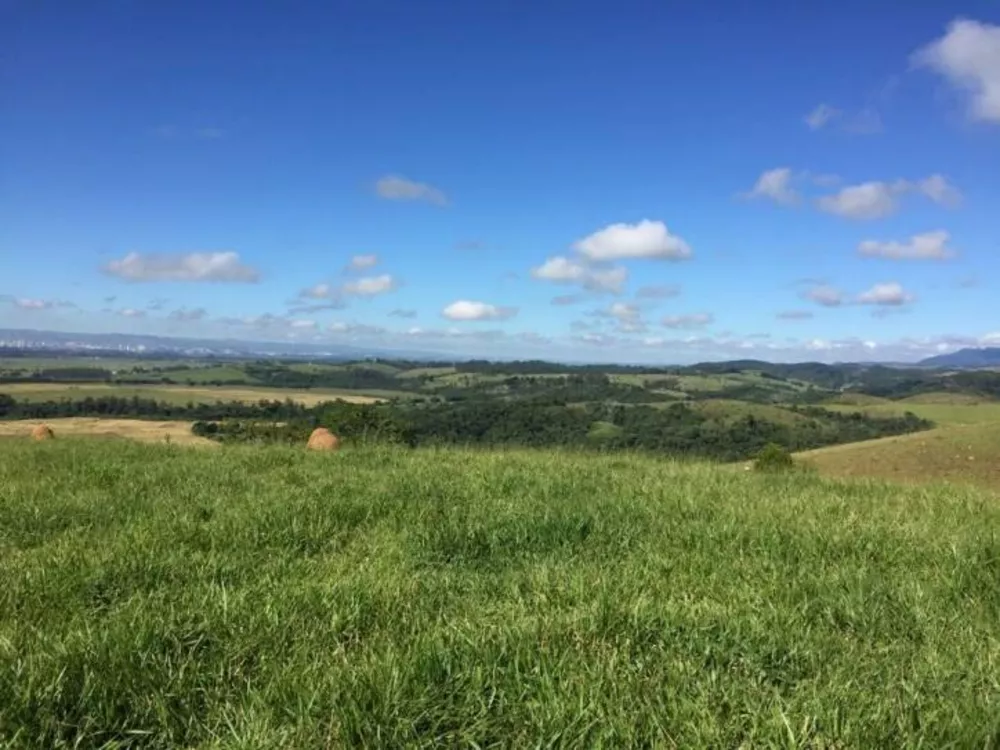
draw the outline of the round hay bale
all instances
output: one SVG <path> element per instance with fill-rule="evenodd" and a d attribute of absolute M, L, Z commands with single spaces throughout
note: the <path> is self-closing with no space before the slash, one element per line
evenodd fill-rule
<path fill-rule="evenodd" d="M 317 428 L 311 433 L 306 446 L 308 450 L 323 451 L 335 451 L 339 449 L 340 445 L 340 441 L 338 437 L 325 428 Z"/>
<path fill-rule="evenodd" d="M 40 424 L 33 428 L 30 436 L 32 440 L 37 441 L 52 440 L 55 436 L 53 430 L 48 425 Z"/>

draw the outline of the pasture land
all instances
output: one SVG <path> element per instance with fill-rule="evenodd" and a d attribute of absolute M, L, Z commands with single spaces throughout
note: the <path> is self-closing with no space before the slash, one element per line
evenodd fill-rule
<path fill-rule="evenodd" d="M 217 401 L 233 401 L 254 402 L 262 399 L 283 401 L 289 399 L 310 406 L 326 401 L 339 399 L 352 403 L 372 403 L 384 400 L 388 393 L 331 389 L 300 389 L 268 388 L 245 386 L 215 386 L 123 385 L 103 383 L 86 384 L 36 383 L 9 383 L 0 385 L 0 393 L 6 393 L 17 399 L 29 401 L 42 401 L 66 399 L 76 400 L 88 397 L 113 396 L 125 398 L 137 397 L 157 400 L 173 404 L 200 403 L 213 403 Z"/>
<path fill-rule="evenodd" d="M 875 416 L 897 416 L 909 411 L 919 417 L 930 420 L 942 426 L 1000 423 L 1000 402 L 988 400 L 972 403 L 963 402 L 943 403 L 932 401 L 900 400 L 861 406 L 854 406 L 839 404 L 822 404 L 824 408 L 846 412 L 861 412 Z"/>
<path fill-rule="evenodd" d="M 918 433 L 834 446 L 801 452 L 797 456 L 826 475 L 840 477 L 867 477 L 906 483 L 929 483 L 942 482 L 975 484 L 1000 492 L 1000 420 L 975 423 L 953 424 Z"/>
<path fill-rule="evenodd" d="M 1000 507 L 994 495 L 969 488 L 834 482 L 804 473 L 772 475 L 632 456 L 516 451 L 349 449 L 329 456 L 282 448 L 225 447 L 211 451 L 104 441 L 60 440 L 0 446 L 0 735 L 6 748 L 487 747 L 796 747 L 839 748 L 994 747 L 1000 732 Z"/>
<path fill-rule="evenodd" d="M 42 420 L 18 420 L 0 421 L 0 437 L 28 439 L 33 428 L 41 424 L 48 425 L 53 429 L 56 439 L 88 437 L 117 438 L 157 443 L 168 442 L 183 445 L 216 446 L 215 442 L 192 434 L 190 421 L 155 421 L 151 420 L 73 417 Z M 5 443 L 1 450 L 7 451 L 11 444 Z"/>

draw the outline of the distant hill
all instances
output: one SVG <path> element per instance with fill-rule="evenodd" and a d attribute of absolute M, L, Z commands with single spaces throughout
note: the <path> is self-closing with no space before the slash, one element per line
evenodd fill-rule
<path fill-rule="evenodd" d="M 939 355 L 922 360 L 918 365 L 925 366 L 962 368 L 995 367 L 1000 367 L 1000 347 L 986 348 L 965 348 L 949 354 Z"/>

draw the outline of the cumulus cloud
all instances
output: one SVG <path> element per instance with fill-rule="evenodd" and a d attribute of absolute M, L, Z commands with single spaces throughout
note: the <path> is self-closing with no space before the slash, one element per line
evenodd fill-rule
<path fill-rule="evenodd" d="M 116 311 L 116 314 L 122 317 L 133 318 L 142 318 L 146 317 L 147 311 L 133 308 L 124 308 Z"/>
<path fill-rule="evenodd" d="M 951 207 L 958 205 L 962 198 L 961 192 L 942 175 L 936 174 L 914 182 L 902 179 L 890 183 L 882 181 L 872 181 L 845 187 L 836 193 L 820 197 L 815 203 L 820 210 L 845 218 L 857 220 L 872 220 L 886 217 L 896 212 L 899 207 L 899 197 L 906 193 L 918 193 L 941 205 Z"/>
<path fill-rule="evenodd" d="M 446 206 L 449 202 L 444 192 L 437 188 L 428 184 L 415 181 L 396 175 L 389 175 L 379 179 L 376 183 L 376 192 L 382 199 L 405 201 L 421 201 L 440 206 Z"/>
<path fill-rule="evenodd" d="M 129 253 L 123 259 L 110 261 L 103 269 L 105 273 L 130 282 L 209 282 L 254 283 L 259 280 L 259 271 L 241 262 L 238 253 L 231 251 L 220 252 L 199 252 L 183 254 L 142 254 L 135 252 Z"/>
<path fill-rule="evenodd" d="M 377 265 L 379 259 L 376 254 L 361 254 L 352 256 L 347 268 L 354 271 L 367 269 Z"/>
<path fill-rule="evenodd" d="M 905 291 L 899 283 L 895 282 L 877 283 L 866 291 L 858 295 L 856 300 L 859 304 L 872 305 L 898 306 L 906 304 L 914 300 L 914 296 Z"/>
<path fill-rule="evenodd" d="M 627 269 L 623 267 L 599 268 L 593 267 L 585 263 L 561 256 L 556 256 L 546 260 L 542 265 L 531 270 L 531 274 L 534 278 L 559 283 L 569 283 L 578 284 L 591 291 L 598 291 L 620 293 L 628 275 Z"/>
<path fill-rule="evenodd" d="M 453 321 L 485 321 L 502 320 L 510 318 L 517 314 L 517 308 L 511 307 L 498 306 L 482 302 L 465 300 L 458 300 L 445 307 L 442 311 L 442 316 Z"/>
<path fill-rule="evenodd" d="M 664 327 L 676 329 L 693 329 L 702 328 L 714 322 L 714 316 L 707 313 L 672 316 L 667 316 L 661 319 L 661 323 Z"/>
<path fill-rule="evenodd" d="M 968 97 L 968 114 L 971 119 L 995 123 L 1000 123 L 1000 26 L 968 19 L 959 18 L 949 24 L 944 35 L 914 53 L 910 61 L 917 67 L 927 67 L 942 75 L 952 86 L 961 91 Z"/>
<path fill-rule="evenodd" d="M 822 128 L 832 120 L 841 114 L 840 110 L 824 103 L 818 105 L 805 116 L 804 121 L 811 130 L 818 130 Z"/>
<path fill-rule="evenodd" d="M 961 203 L 963 197 L 960 191 L 948 181 L 946 177 L 940 174 L 934 174 L 915 183 L 914 189 L 938 204 L 950 207 L 956 206 Z"/>
<path fill-rule="evenodd" d="M 820 210 L 846 218 L 860 220 L 868 220 L 882 218 L 890 215 L 898 209 L 897 195 L 902 192 L 899 187 L 884 182 L 872 181 L 857 185 L 849 186 L 832 195 L 819 197 L 816 204 Z"/>
<path fill-rule="evenodd" d="M 860 255 L 868 257 L 878 257 L 895 260 L 918 259 L 931 259 L 942 260 L 954 257 L 955 253 L 948 245 L 950 234 L 944 230 L 940 230 L 914 235 L 904 242 L 897 241 L 865 240 L 859 244 L 857 250 Z"/>
<path fill-rule="evenodd" d="M 299 291 L 299 297 L 306 299 L 328 299 L 336 295 L 337 289 L 327 283 L 320 283 Z"/>
<path fill-rule="evenodd" d="M 769 199 L 781 205 L 793 205 L 798 203 L 801 197 L 796 189 L 792 187 L 793 174 L 791 169 L 787 167 L 780 167 L 763 172 L 759 177 L 751 190 L 742 196 L 751 199 L 763 198 Z"/>
<path fill-rule="evenodd" d="M 576 242 L 573 248 L 590 261 L 612 261 L 628 259 L 650 259 L 683 260 L 690 258 L 692 254 L 690 247 L 682 238 L 671 234 L 663 222 L 644 219 L 636 224 L 618 223 L 610 225 Z"/>
<path fill-rule="evenodd" d="M 168 318 L 173 321 L 180 322 L 190 322 L 202 320 L 207 316 L 207 311 L 203 308 L 179 308 L 170 312 Z"/>
<path fill-rule="evenodd" d="M 782 311 L 776 314 L 776 318 L 780 320 L 793 321 L 797 321 L 810 319 L 814 317 L 814 313 L 806 310 L 789 310 L 787 311 Z"/>
<path fill-rule="evenodd" d="M 397 280 L 390 274 L 381 274 L 381 275 L 370 277 L 364 277 L 357 280 L 344 284 L 341 290 L 345 295 L 366 296 L 374 296 L 392 291 L 397 288 L 398 284 Z"/>
<path fill-rule="evenodd" d="M 802 296 L 806 299 L 826 307 L 833 307 L 840 306 L 843 302 L 843 294 L 837 289 L 828 285 L 823 284 L 813 286 L 804 292 Z"/>

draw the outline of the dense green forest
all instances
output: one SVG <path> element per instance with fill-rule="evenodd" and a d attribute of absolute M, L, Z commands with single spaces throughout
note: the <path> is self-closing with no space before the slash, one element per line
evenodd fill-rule
<path fill-rule="evenodd" d="M 380 404 L 352 404 L 337 400 L 309 407 L 291 401 L 225 402 L 180 405 L 139 398 L 104 397 L 30 403 L 0 394 L 0 419 L 46 419 L 87 416 L 193 420 L 195 433 L 225 442 L 303 442 L 312 428 L 325 425 L 348 440 L 400 442 L 411 446 L 453 444 L 486 446 L 569 447 L 617 450 L 626 449 L 727 460 L 749 458 L 769 442 L 795 450 L 906 433 L 932 426 L 911 414 L 900 417 L 875 417 L 857 413 L 839 413 L 815 407 L 788 407 L 788 419 L 779 421 L 749 414 L 733 419 L 719 419 L 681 402 L 662 407 L 605 403 L 568 404 L 562 400 L 484 400 L 452 403 L 400 401 Z"/>

